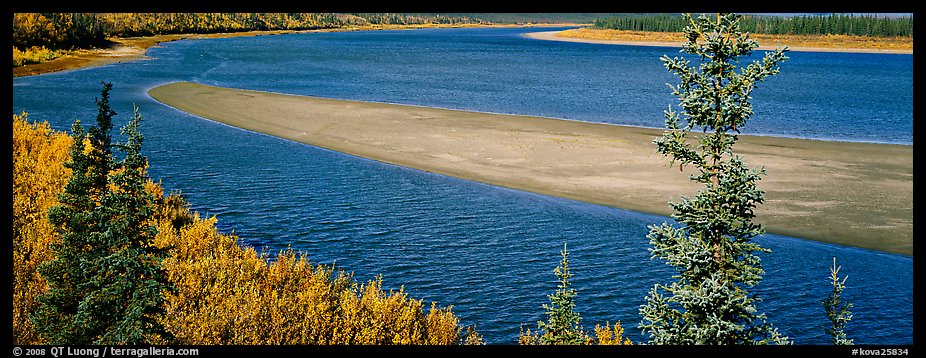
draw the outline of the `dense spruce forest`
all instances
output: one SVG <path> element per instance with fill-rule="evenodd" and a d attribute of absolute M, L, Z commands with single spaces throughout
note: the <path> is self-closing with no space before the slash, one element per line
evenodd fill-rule
<path fill-rule="evenodd" d="M 886 36 L 913 37 L 913 17 L 907 16 L 894 18 L 878 17 L 871 15 L 831 14 L 828 15 L 810 15 L 789 17 L 777 16 L 743 16 L 740 22 L 741 29 L 750 33 L 763 34 L 825 35 Z M 604 29 L 664 32 L 682 32 L 690 23 L 686 18 L 678 14 L 628 14 L 597 19 L 593 23 L 593 28 Z"/>

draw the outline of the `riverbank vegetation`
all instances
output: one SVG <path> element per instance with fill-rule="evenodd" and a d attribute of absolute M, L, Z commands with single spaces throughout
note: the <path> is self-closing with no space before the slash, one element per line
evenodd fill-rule
<path fill-rule="evenodd" d="M 143 58 L 147 48 L 158 43 L 190 38 L 206 38 L 268 35 L 298 31 L 339 31 L 434 28 L 481 26 L 518 26 L 555 23 L 588 24 L 602 14 L 543 14 L 521 13 L 499 14 L 459 13 L 452 14 L 420 13 L 397 14 L 392 13 L 121 13 L 14 13 L 13 18 L 13 77 L 33 75 Z"/>
<path fill-rule="evenodd" d="M 22 50 L 29 47 L 40 46 L 56 50 L 72 50 L 110 46 L 109 37 L 132 37 L 177 34 L 198 34 L 255 31 L 292 30 L 305 30 L 379 24 L 406 24 L 480 23 L 480 20 L 463 17 L 451 17 L 441 16 L 423 17 L 392 14 L 274 13 L 104 13 L 96 14 L 74 13 L 18 13 L 13 15 L 13 46 Z"/>
<path fill-rule="evenodd" d="M 741 28 L 744 32 L 750 32 L 753 38 L 765 44 L 784 44 L 795 50 L 817 49 L 822 50 L 866 50 L 912 53 L 913 47 L 913 17 L 885 18 L 881 17 L 838 14 L 787 17 L 775 16 L 743 16 Z M 556 34 L 557 37 L 602 41 L 613 41 L 625 43 L 642 42 L 673 44 L 679 44 L 684 37 L 682 31 L 688 24 L 682 16 L 675 14 L 625 14 L 625 15 L 596 19 L 590 27 L 566 30 Z"/>
<path fill-rule="evenodd" d="M 661 41 L 676 42 L 683 26 L 680 16 L 661 14 L 524 13 L 240 13 L 13 13 L 13 77 L 38 74 L 142 58 L 145 50 L 153 44 L 187 38 L 245 36 L 303 31 L 366 30 L 477 26 L 517 26 L 547 24 L 593 24 L 592 27 L 565 31 L 557 36 L 580 39 L 643 42 Z M 875 49 L 912 52 L 912 18 L 888 19 L 861 16 L 833 15 L 806 17 L 801 21 L 778 17 L 754 20 L 758 39 L 766 43 L 784 43 L 794 48 Z M 861 32 L 886 35 L 877 36 L 855 35 Z M 828 34 L 812 34 L 826 29 Z"/>
<path fill-rule="evenodd" d="M 814 50 L 823 51 L 827 50 L 859 52 L 876 51 L 885 51 L 903 53 L 913 53 L 913 39 L 908 37 L 877 37 L 846 35 L 787 35 L 753 34 L 752 37 L 764 44 L 785 44 L 794 50 Z M 683 37 L 682 33 L 586 28 L 578 28 L 565 30 L 555 33 L 555 37 L 570 38 L 583 40 L 608 41 L 631 44 L 636 43 L 655 43 L 664 46 L 677 46 L 682 43 Z"/>
<path fill-rule="evenodd" d="M 462 16 L 385 14 L 381 13 L 355 14 L 314 13 L 104 13 L 97 14 L 78 13 L 14 13 L 13 18 L 13 61 L 14 67 L 41 63 L 68 56 L 82 54 L 81 50 L 108 48 L 121 43 L 120 39 L 127 38 L 185 34 L 241 33 L 251 31 L 291 31 L 382 26 L 387 25 L 434 25 L 481 24 L 485 21 Z"/>
<path fill-rule="evenodd" d="M 251 248 L 239 246 L 237 237 L 217 232 L 215 218 L 200 218 L 178 194 L 166 195 L 160 185 L 147 179 L 145 159 L 128 153 L 135 177 L 127 179 L 126 159 L 116 160 L 94 146 L 104 142 L 52 131 L 46 123 L 29 123 L 27 114 L 13 116 L 13 265 L 14 269 L 13 344 L 77 343 L 128 343 L 137 341 L 165 344 L 442 344 L 481 343 L 481 338 L 472 327 L 464 327 L 450 309 L 410 298 L 403 290 L 384 291 L 380 278 L 359 284 L 351 275 L 326 265 L 315 265 L 297 252 L 280 252 L 275 261 Z M 100 299 L 111 300 L 109 293 L 134 287 L 147 294 L 156 293 L 163 301 L 145 299 L 154 305 L 96 305 Z M 142 276 L 119 274 L 109 264 L 140 257 L 144 264 L 159 267 Z M 100 192 L 82 190 L 91 196 L 79 195 L 78 184 L 93 182 L 92 177 L 105 180 Z M 91 278 L 81 289 L 96 287 L 102 291 L 81 292 L 68 283 L 79 277 Z M 62 259 L 77 255 L 94 265 L 58 265 Z M 125 248 L 135 245 L 165 253 L 160 259 L 149 254 L 127 255 L 141 252 Z M 109 169 L 77 165 L 88 158 L 114 165 Z M 83 209 L 83 213 L 64 218 L 57 208 Z M 140 139 L 122 144 L 113 144 L 113 148 L 140 148 Z M 93 321 L 94 332 L 75 333 L 82 323 Z M 144 179 L 143 191 L 130 191 L 130 182 Z M 149 207 L 115 216 L 115 209 L 131 207 Z M 107 133 L 98 124 L 86 130 L 97 135 Z M 145 284 L 151 279 L 162 279 L 166 286 Z M 103 245 L 100 240 L 116 240 L 120 245 Z M 123 333 L 124 328 L 136 329 L 137 335 Z M 127 243 L 116 239 L 131 237 L 138 239 Z M 54 330 L 56 324 L 76 329 Z M 58 220 L 50 220 L 49 212 L 58 214 Z M 63 320 L 52 325 L 52 315 Z M 100 119 L 108 117 L 101 106 Z M 141 294 L 118 297 L 145 297 Z M 147 235 L 127 235 L 128 231 Z M 75 161 L 74 155 L 86 157 Z"/>
<path fill-rule="evenodd" d="M 51 50 L 42 46 L 30 46 L 32 47 L 27 47 L 22 50 L 13 46 L 12 52 L 13 64 L 14 67 L 18 67 L 31 64 L 36 64 L 50 61 L 63 56 L 67 54 L 67 51 L 57 50 Z"/>
<path fill-rule="evenodd" d="M 97 14 L 81 13 L 14 13 L 13 18 L 13 47 L 14 67 L 43 62 L 69 55 L 78 50 L 110 47 L 117 43 L 116 38 L 144 37 L 164 35 L 234 33 L 254 31 L 293 31 L 331 29 L 353 29 L 410 28 L 472 25 L 513 24 L 588 23 L 601 14 L 489 14 L 467 13 L 448 14 L 426 13 L 401 14 L 397 13 L 101 13 Z"/>
<path fill-rule="evenodd" d="M 878 17 L 873 15 L 827 14 L 826 15 L 772 16 L 744 15 L 739 22 L 741 31 L 754 34 L 821 35 L 840 35 L 882 37 L 913 37 L 913 16 L 891 17 Z M 625 15 L 596 19 L 591 28 L 602 29 L 681 33 L 690 23 L 687 18 L 679 14 L 641 14 L 637 15 Z"/>

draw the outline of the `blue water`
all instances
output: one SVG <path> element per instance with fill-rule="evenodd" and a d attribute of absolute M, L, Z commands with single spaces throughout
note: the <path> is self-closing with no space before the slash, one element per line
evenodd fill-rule
<path fill-rule="evenodd" d="M 414 297 L 452 307 L 465 325 L 475 325 L 490 344 L 514 343 L 521 326 L 534 329 L 556 284 L 553 273 L 563 244 L 568 242 L 579 310 L 586 328 L 620 320 L 633 340 L 641 340 L 638 310 L 652 284 L 670 282 L 671 268 L 649 258 L 646 226 L 663 222 L 667 218 L 500 188 L 376 162 L 242 130 L 184 114 L 150 99 L 145 90 L 163 83 L 179 81 L 316 96 L 542 116 L 653 127 L 662 126 L 661 111 L 674 102 L 664 83 L 675 81 L 657 59 L 677 49 L 554 42 L 523 38 L 521 34 L 536 29 L 450 29 L 430 30 L 302 34 L 170 42 L 148 52 L 155 59 L 13 80 L 13 112 L 28 111 L 32 120 L 48 120 L 55 129 L 66 130 L 74 119 L 93 121 L 100 80 L 114 82 L 112 100 L 118 126 L 130 119 L 132 103 L 137 103 L 143 116 L 144 151 L 149 157 L 152 177 L 187 197 L 197 211 L 218 217 L 221 230 L 239 235 L 243 243 L 271 252 L 289 247 L 305 252 L 317 263 L 334 263 L 364 281 L 381 274 L 387 289 L 403 287 Z M 912 56 L 793 52 L 779 76 L 768 80 L 754 93 L 756 116 L 745 132 L 782 136 L 912 144 Z M 762 256 L 768 274 L 754 292 L 765 300 L 758 306 L 780 330 L 800 344 L 826 344 L 821 300 L 827 292 L 828 266 L 835 256 L 849 277 L 844 297 L 855 305 L 847 334 L 861 344 L 912 344 L 913 338 L 912 258 L 773 235 L 758 240 L 774 253 Z"/>

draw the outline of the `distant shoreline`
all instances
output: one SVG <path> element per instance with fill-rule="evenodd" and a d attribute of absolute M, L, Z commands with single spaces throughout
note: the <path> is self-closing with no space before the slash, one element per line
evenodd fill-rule
<path fill-rule="evenodd" d="M 79 50 L 69 55 L 47 62 L 22 66 L 13 68 L 13 78 L 101 66 L 117 63 L 129 62 L 146 59 L 147 50 L 162 43 L 188 39 L 220 38 L 256 36 L 265 36 L 294 33 L 329 32 L 376 30 L 405 30 L 429 28 L 504 28 L 521 27 L 525 28 L 548 27 L 582 26 L 587 24 L 547 24 L 517 25 L 501 24 L 497 25 L 475 24 L 459 24 L 455 25 L 398 25 L 351 27 L 331 29 L 307 30 L 296 31 L 286 30 L 201 34 L 176 34 L 129 38 L 113 38 L 114 45 L 110 48 L 89 50 Z M 681 37 L 676 41 L 655 41 L 644 37 L 637 39 L 597 39 L 570 37 L 564 37 L 564 31 L 542 31 L 523 34 L 525 37 L 542 40 L 589 43 L 644 46 L 681 47 Z M 789 46 L 792 51 L 875 53 L 911 54 L 913 50 L 905 50 L 809 47 Z M 763 50 L 775 49 L 774 47 L 762 45 L 758 49 Z"/>
<path fill-rule="evenodd" d="M 405 30 L 431 28 L 499 28 L 522 27 L 528 28 L 544 27 L 579 26 L 583 24 L 549 24 L 515 25 L 501 24 L 497 25 L 475 24 L 458 24 L 452 25 L 432 24 L 430 25 L 392 25 L 360 26 L 330 29 L 302 30 L 247 31 L 243 32 L 200 34 L 177 34 L 127 38 L 112 38 L 113 46 L 109 48 L 88 50 L 77 50 L 72 54 L 47 62 L 22 66 L 13 68 L 13 78 L 20 77 L 109 65 L 109 64 L 129 62 L 146 59 L 147 50 L 162 43 L 190 39 L 245 37 L 254 36 L 265 36 L 295 33 L 332 32 L 384 30 Z"/>
<path fill-rule="evenodd" d="M 680 48 L 684 40 L 681 36 L 677 36 L 679 41 L 661 41 L 646 39 L 646 34 L 637 39 L 603 39 L 572 37 L 565 31 L 545 31 L 543 32 L 533 32 L 524 34 L 525 37 L 541 40 L 572 42 L 601 44 L 643 46 L 668 47 Z M 830 52 L 853 53 L 873 53 L 896 54 L 912 54 L 912 50 L 878 49 L 861 48 L 827 47 L 789 46 L 790 51 L 805 52 Z M 778 46 L 763 45 L 760 40 L 760 46 L 756 49 L 761 50 L 774 50 Z"/>
<path fill-rule="evenodd" d="M 669 200 L 677 200 L 680 195 L 693 195 L 698 189 L 678 167 L 670 167 L 667 160 L 656 153 L 652 142 L 663 130 L 526 116 L 493 114 L 413 106 L 330 99 L 215 87 L 187 82 L 177 82 L 149 89 L 149 95 L 158 101 L 191 114 L 232 126 L 388 163 L 494 185 L 597 204 L 670 216 Z M 757 209 L 757 221 L 764 224 L 769 232 L 826 242 L 912 256 L 913 229 L 912 202 L 912 145 L 841 142 L 741 135 L 736 149 L 748 162 L 764 166 L 769 174 L 758 183 L 766 193 L 766 202 Z"/>

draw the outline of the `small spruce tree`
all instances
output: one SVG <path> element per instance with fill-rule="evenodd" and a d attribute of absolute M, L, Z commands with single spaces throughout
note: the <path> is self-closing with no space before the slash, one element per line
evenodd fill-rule
<path fill-rule="evenodd" d="M 562 345 L 575 345 L 588 344 L 590 339 L 581 326 L 581 317 L 575 310 L 575 301 L 576 292 L 571 286 L 570 278 L 574 275 L 569 272 L 568 253 L 564 242 L 561 264 L 554 269 L 554 273 L 559 280 L 559 286 L 556 292 L 548 296 L 550 303 L 541 306 L 546 310 L 547 321 L 538 321 L 538 332 L 533 334 L 529 331 L 520 335 L 519 340 L 521 344 Z"/>
<path fill-rule="evenodd" d="M 542 305 L 548 317 L 546 322 L 538 321 L 538 329 L 543 332 L 541 339 L 541 344 L 571 345 L 582 344 L 586 342 L 584 331 L 581 326 L 581 317 L 575 310 L 575 301 L 576 291 L 571 286 L 570 278 L 574 275 L 569 272 L 568 252 L 565 243 L 561 253 L 562 257 L 560 265 L 554 269 L 554 274 L 559 278 L 559 286 L 556 292 L 548 296 L 550 303 Z"/>
<path fill-rule="evenodd" d="M 838 275 L 841 268 L 836 265 L 836 259 L 834 256 L 833 261 L 833 265 L 830 269 L 830 280 L 833 288 L 830 294 L 825 298 L 822 301 L 827 317 L 830 321 L 831 325 L 825 328 L 826 333 L 830 335 L 832 344 L 837 345 L 850 345 L 854 344 L 853 339 L 848 339 L 844 330 L 845 326 L 852 318 L 852 314 L 850 310 L 853 306 L 851 303 L 843 301 L 842 296 L 842 292 L 845 287 L 845 282 L 848 276 L 843 277 L 841 281 Z"/>
<path fill-rule="evenodd" d="M 529 329 L 519 335 L 519 344 L 526 345 L 633 345 L 631 341 L 623 336 L 624 331 L 618 320 L 612 327 L 609 322 L 602 326 L 596 324 L 593 337 L 585 332 L 581 324 L 582 317 L 575 311 L 575 303 L 576 291 L 572 288 L 570 279 L 573 275 L 569 269 L 568 253 L 564 242 L 561 264 L 554 269 L 554 273 L 559 280 L 559 286 L 556 292 L 548 296 L 550 303 L 542 305 L 547 315 L 547 322 L 539 321 L 537 331 L 532 333 Z"/>
<path fill-rule="evenodd" d="M 769 251 L 750 240 L 764 233 L 762 226 L 752 222 L 755 207 L 763 202 L 763 192 L 755 185 L 765 170 L 748 168 L 742 158 L 731 151 L 738 133 L 752 113 L 750 95 L 760 80 L 778 73 L 778 64 L 786 59 L 783 48 L 769 52 L 763 58 L 735 72 L 740 57 L 749 56 L 759 44 L 740 31 L 737 14 L 719 14 L 714 18 L 702 15 L 696 19 L 686 14 L 689 24 L 684 31 L 687 41 L 681 50 L 698 58 L 700 66 L 691 66 L 689 59 L 661 57 L 665 67 L 680 77 L 681 82 L 677 87 L 669 86 L 680 101 L 682 115 L 670 108 L 665 112 L 666 128 L 663 137 L 653 140 L 659 153 L 670 157 L 673 165 L 678 162 L 680 172 L 686 164 L 698 169 L 689 179 L 705 186 L 692 198 L 681 196 L 681 202 L 671 202 L 677 227 L 667 223 L 650 227 L 649 237 L 652 257 L 661 259 L 675 268 L 674 283 L 654 285 L 640 310 L 642 318 L 640 328 L 648 335 L 650 344 L 761 344 L 786 342 L 754 307 L 759 299 L 746 291 L 760 282 L 764 270 L 756 253 Z M 687 135 L 699 128 L 704 133 L 690 140 Z"/>

